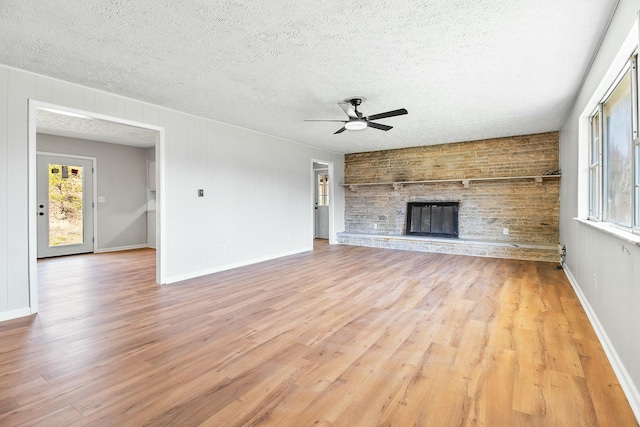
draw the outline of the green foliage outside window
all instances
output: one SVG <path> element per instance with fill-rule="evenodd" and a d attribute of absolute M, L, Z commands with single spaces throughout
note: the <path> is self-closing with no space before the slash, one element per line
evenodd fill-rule
<path fill-rule="evenodd" d="M 51 164 L 49 169 L 49 244 L 53 246 L 67 244 L 78 244 L 83 243 L 83 190 L 82 167 Z"/>

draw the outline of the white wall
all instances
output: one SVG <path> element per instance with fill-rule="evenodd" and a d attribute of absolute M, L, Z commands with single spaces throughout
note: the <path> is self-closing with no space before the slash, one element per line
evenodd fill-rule
<path fill-rule="evenodd" d="M 587 200 L 586 187 L 578 177 L 586 177 L 584 164 L 579 162 L 579 157 L 587 154 L 579 149 L 579 119 L 615 57 L 638 15 L 640 0 L 621 0 L 597 55 L 568 118 L 560 133 L 560 161 L 562 173 L 560 201 L 561 201 L 560 232 L 561 243 L 567 246 L 566 270 L 596 328 L 599 332 L 636 415 L 640 419 L 640 312 L 640 247 L 575 220 L 580 214 L 584 216 Z M 592 282 L 594 273 L 597 279 L 595 289 Z"/>
<path fill-rule="evenodd" d="M 29 313 L 28 196 L 28 99 L 35 100 L 158 126 L 165 127 L 164 188 L 166 211 L 161 213 L 166 228 L 161 243 L 164 254 L 167 283 L 173 281 L 312 249 L 313 233 L 312 159 L 334 162 L 335 182 L 343 182 L 344 159 L 342 154 L 327 152 L 278 138 L 239 128 L 16 69 L 0 66 L 0 320 Z M 334 186 L 336 206 L 335 232 L 344 231 L 344 194 L 342 187 Z M 205 198 L 197 198 L 198 188 L 205 189 Z"/>
<path fill-rule="evenodd" d="M 97 195 L 104 197 L 105 202 L 96 204 L 97 221 L 96 240 L 98 251 L 125 248 L 147 246 L 147 221 L 146 217 L 147 203 L 147 149 L 110 143 L 42 134 L 37 134 L 37 151 L 87 156 L 96 158 Z"/>

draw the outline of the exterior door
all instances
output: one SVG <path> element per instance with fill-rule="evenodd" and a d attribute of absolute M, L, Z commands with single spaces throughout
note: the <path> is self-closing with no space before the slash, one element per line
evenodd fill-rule
<path fill-rule="evenodd" d="M 45 155 L 37 154 L 37 210 L 38 258 L 94 252 L 94 229 L 93 178 L 93 160 L 85 158 L 76 158 L 53 155 Z"/>
<path fill-rule="evenodd" d="M 329 205 L 330 201 L 329 188 L 329 178 L 328 171 L 316 171 L 316 190 L 315 213 L 315 238 L 324 239 L 329 239 Z"/>

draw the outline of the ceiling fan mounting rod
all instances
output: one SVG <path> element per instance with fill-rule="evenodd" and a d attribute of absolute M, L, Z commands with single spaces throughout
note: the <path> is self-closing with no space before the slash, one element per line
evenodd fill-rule
<path fill-rule="evenodd" d="M 363 99 L 361 98 L 352 98 L 347 100 L 354 108 L 354 112 L 356 113 L 357 119 L 350 119 L 350 121 L 355 120 L 363 120 L 362 113 L 358 111 L 358 106 L 362 104 Z"/>
<path fill-rule="evenodd" d="M 360 98 L 353 98 L 348 100 L 348 102 L 354 107 L 355 111 L 357 111 L 357 107 L 362 104 L 362 99 Z"/>

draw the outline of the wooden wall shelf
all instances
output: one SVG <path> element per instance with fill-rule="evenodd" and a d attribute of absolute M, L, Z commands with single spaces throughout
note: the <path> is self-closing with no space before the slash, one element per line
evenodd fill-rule
<path fill-rule="evenodd" d="M 537 185 L 541 185 L 544 179 L 557 179 L 561 177 L 561 175 L 535 175 L 533 176 L 520 176 L 498 177 L 474 178 L 441 179 L 435 180 L 406 181 L 388 182 L 340 184 L 344 187 L 348 188 L 352 191 L 356 191 L 357 187 L 370 186 L 388 185 L 392 186 L 394 190 L 402 190 L 405 185 L 426 184 L 449 183 L 460 182 L 464 188 L 469 188 L 472 182 L 487 181 L 514 180 L 532 180 Z"/>

